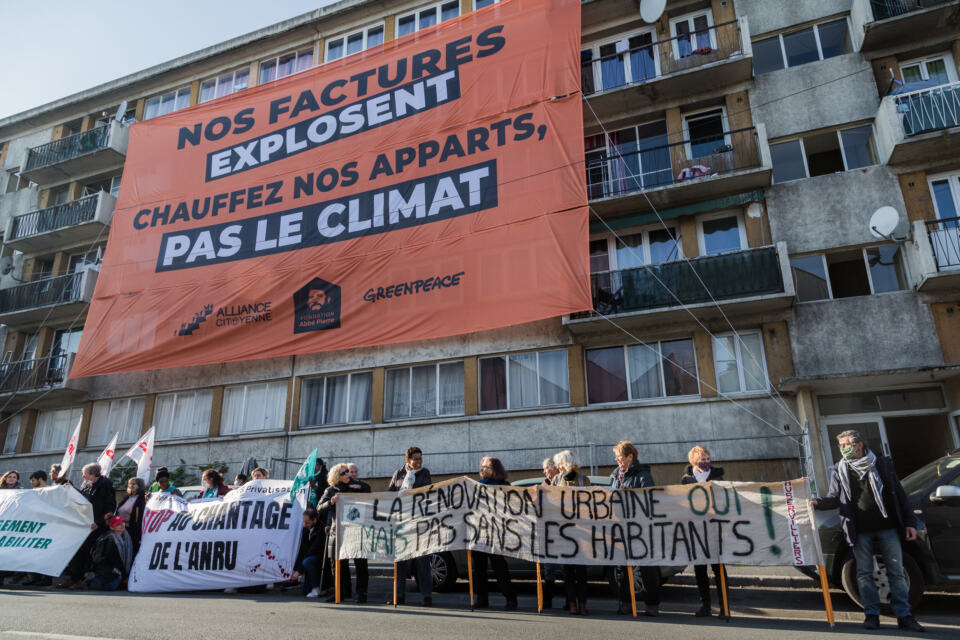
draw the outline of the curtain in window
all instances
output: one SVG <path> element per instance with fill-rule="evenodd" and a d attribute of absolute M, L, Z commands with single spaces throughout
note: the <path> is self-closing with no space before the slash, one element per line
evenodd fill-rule
<path fill-rule="evenodd" d="M 539 353 L 539 368 L 540 402 L 542 406 L 565 404 L 569 404 L 569 372 L 567 364 L 567 353 L 565 349 Z"/>
<path fill-rule="evenodd" d="M 11 454 L 15 452 L 21 423 L 21 414 L 17 414 L 8 419 L 7 431 L 3 448 L 3 454 Z"/>
<path fill-rule="evenodd" d="M 282 428 L 285 411 L 286 382 L 274 382 L 225 388 L 221 433 L 226 434 Z"/>
<path fill-rule="evenodd" d="M 436 377 L 437 373 L 435 364 L 411 368 L 411 383 L 410 416 L 414 417 L 433 416 L 437 414 L 436 401 L 437 382 Z"/>
<path fill-rule="evenodd" d="M 367 372 L 365 373 L 355 373 L 350 376 L 349 409 L 349 422 L 353 423 L 370 421 L 372 382 L 372 373 Z"/>
<path fill-rule="evenodd" d="M 346 375 L 327 377 L 324 401 L 324 417 L 323 424 L 337 424 L 346 422 L 347 414 L 347 403 L 348 399 L 347 392 L 348 380 Z"/>
<path fill-rule="evenodd" d="M 718 392 L 727 393 L 740 391 L 739 376 L 737 367 L 735 346 L 733 336 L 714 337 L 714 355 Z"/>
<path fill-rule="evenodd" d="M 385 388 L 385 418 L 389 419 L 406 417 L 410 415 L 409 396 L 409 390 L 410 368 L 403 368 L 386 371 Z"/>
<path fill-rule="evenodd" d="M 67 446 L 72 431 L 82 416 L 82 407 L 67 409 L 39 412 L 31 451 L 37 452 L 62 450 Z"/>
<path fill-rule="evenodd" d="M 631 345 L 627 350 L 628 367 L 630 374 L 630 383 L 631 399 L 637 399 L 663 397 L 660 374 L 660 357 L 656 343 L 648 346 L 638 345 Z"/>
<path fill-rule="evenodd" d="M 660 346 L 664 379 L 664 391 L 667 396 L 696 395 L 699 391 L 699 382 L 697 378 L 695 351 L 692 339 L 679 340 L 662 342 Z"/>
<path fill-rule="evenodd" d="M 154 415 L 154 421 L 157 431 L 156 436 L 158 440 L 203 436 L 208 435 L 212 406 L 213 390 L 199 390 L 201 391 L 183 392 L 158 395 Z"/>
<path fill-rule="evenodd" d="M 588 350 L 586 356 L 586 370 L 588 401 L 590 404 L 623 401 L 627 400 L 627 392 L 625 362 L 622 346 L 612 348 Z"/>
<path fill-rule="evenodd" d="M 532 353 L 511 355 L 509 359 L 509 408 L 519 408 L 535 406 L 539 404 L 538 394 L 539 390 L 539 378 L 537 372 L 537 353 Z"/>
<path fill-rule="evenodd" d="M 593 72 L 593 57 L 592 50 L 588 49 L 581 51 L 581 79 L 582 93 L 588 95 L 595 92 L 595 86 Z"/>
<path fill-rule="evenodd" d="M 324 378 L 314 378 L 304 380 L 301 387 L 301 403 L 299 419 L 300 426 L 316 426 L 322 424 L 322 415 L 324 382 Z"/>
<path fill-rule="evenodd" d="M 506 358 L 500 357 L 484 358 L 480 360 L 480 411 L 502 410 L 507 408 L 506 387 Z"/>
<path fill-rule="evenodd" d="M 656 77 L 655 50 L 652 43 L 653 37 L 651 33 L 647 33 L 632 37 L 629 41 L 632 80 L 635 82 L 645 81 Z"/>
<path fill-rule="evenodd" d="M 120 433 L 118 443 L 131 443 L 136 441 L 140 436 L 142 429 L 145 401 L 144 397 L 98 401 L 94 403 L 90 427 L 87 440 L 87 445 L 104 445 L 108 443 L 115 433 Z"/>
<path fill-rule="evenodd" d="M 599 54 L 601 58 L 600 67 L 602 82 L 602 88 L 607 89 L 626 85 L 626 73 L 623 53 L 617 56 L 616 43 L 611 43 L 599 47 Z"/>
<path fill-rule="evenodd" d="M 766 389 L 766 377 L 763 365 L 761 338 L 760 334 L 753 333 L 740 335 L 742 341 L 740 345 L 745 387 L 744 391 Z"/>
<path fill-rule="evenodd" d="M 459 415 L 464 413 L 464 370 L 462 362 L 454 362 L 439 365 L 439 415 Z"/>

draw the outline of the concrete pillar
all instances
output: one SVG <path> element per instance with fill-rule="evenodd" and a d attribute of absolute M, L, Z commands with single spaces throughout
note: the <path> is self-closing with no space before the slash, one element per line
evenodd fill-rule
<path fill-rule="evenodd" d="M 887 95 L 892 83 L 891 75 L 891 71 L 898 80 L 903 80 L 899 66 L 899 62 L 896 56 L 887 56 L 889 57 L 878 58 L 871 61 L 873 69 L 875 82 L 877 87 L 878 95 L 881 98 Z"/>
<path fill-rule="evenodd" d="M 248 87 L 253 87 L 258 84 L 259 66 L 259 61 L 255 61 L 250 63 L 250 67 L 248 83 Z"/>
<path fill-rule="evenodd" d="M 696 220 L 694 216 L 683 216 L 679 218 L 679 223 L 683 253 L 686 258 L 693 258 L 699 256 L 698 236 L 697 229 Z"/>
<path fill-rule="evenodd" d="M 83 117 L 81 124 L 80 131 L 86 131 L 92 129 L 96 126 L 96 117 L 91 115 Z"/>
<path fill-rule="evenodd" d="M 586 406 L 586 387 L 584 361 L 584 350 L 582 345 L 571 345 L 567 347 L 569 391 L 570 406 Z"/>
<path fill-rule="evenodd" d="M 933 317 L 944 362 L 948 364 L 960 362 L 960 304 L 954 302 L 934 303 L 929 306 Z"/>
<path fill-rule="evenodd" d="M 746 204 L 743 208 L 743 217 L 747 239 L 747 244 L 750 248 L 765 246 L 772 243 L 772 234 L 771 234 L 765 201 Z M 756 211 L 759 211 L 759 216 L 753 215 Z"/>
<path fill-rule="evenodd" d="M 291 395 L 294 394 L 294 379 L 287 379 L 287 389 L 285 397 L 287 401 L 285 403 L 285 412 L 283 425 L 285 430 L 292 430 L 292 426 L 293 408 L 290 401 Z"/>
<path fill-rule="evenodd" d="M 44 326 L 39 329 L 37 333 L 37 341 L 35 355 L 36 358 L 46 357 L 50 354 L 55 335 L 55 331 L 52 327 Z"/>
<path fill-rule="evenodd" d="M 91 424 L 93 408 L 93 402 L 86 402 L 83 406 L 80 433 L 77 445 L 78 450 L 82 449 L 87 446 L 87 441 Z"/>
<path fill-rule="evenodd" d="M 464 358 L 464 414 L 468 416 L 479 414 L 479 380 L 478 359 L 475 355 Z"/>
<path fill-rule="evenodd" d="M 796 399 L 797 401 L 798 417 L 801 423 L 807 425 L 814 472 L 815 492 L 822 496 L 826 494 L 828 487 L 827 469 L 826 469 L 823 444 L 820 437 L 820 431 L 817 419 L 813 394 L 809 387 L 803 387 L 797 391 Z"/>
<path fill-rule="evenodd" d="M 372 373 L 371 396 L 372 403 L 371 410 L 371 423 L 376 425 L 384 422 L 384 399 L 385 377 L 385 367 L 376 367 Z"/>
<path fill-rule="evenodd" d="M 753 130 L 730 134 L 730 142 L 733 146 L 734 166 L 738 169 L 757 166 L 761 165 L 756 135 Z M 743 91 L 725 96 L 725 102 L 727 117 L 727 124 L 730 131 L 736 131 L 753 127 L 753 123 L 749 97 L 747 91 Z"/>
<path fill-rule="evenodd" d="M 53 261 L 51 272 L 51 277 L 61 276 L 66 274 L 69 267 L 70 256 L 67 252 L 60 251 L 55 254 Z"/>
<path fill-rule="evenodd" d="M 679 108 L 666 109 L 666 123 L 669 143 L 681 143 L 686 137 L 686 133 L 683 129 L 683 119 Z M 669 147 L 672 167 L 674 176 L 679 175 L 680 171 L 687 166 L 688 162 L 686 156 L 686 145 L 682 144 L 675 144 Z"/>
<path fill-rule="evenodd" d="M 135 119 L 138 121 L 142 121 L 144 115 L 146 98 L 142 98 L 137 101 L 135 107 Z"/>
<path fill-rule="evenodd" d="M 190 96 L 190 106 L 196 106 L 199 102 L 200 80 L 196 80 L 191 83 Z"/>
<path fill-rule="evenodd" d="M 936 220 L 937 218 L 925 171 L 919 171 L 897 175 L 906 208 L 906 212 L 910 222 Z"/>
<path fill-rule="evenodd" d="M 220 434 L 220 428 L 222 415 L 224 394 L 224 386 L 219 386 L 213 388 L 213 402 L 211 411 L 211 415 L 208 433 L 209 437 L 218 437 Z"/>
<path fill-rule="evenodd" d="M 155 423 L 154 419 L 156 402 L 156 394 L 150 394 L 145 397 L 144 410 L 141 428 L 141 435 L 145 434 Z"/>
<path fill-rule="evenodd" d="M 789 334 L 786 322 L 770 322 L 762 325 L 762 335 L 768 375 L 771 385 L 775 387 L 784 379 L 793 377 L 795 373 Z"/>
<path fill-rule="evenodd" d="M 32 443 L 36 427 L 38 411 L 34 409 L 24 409 L 21 414 L 21 424 L 16 449 L 16 453 L 29 453 L 32 448 Z"/>
<path fill-rule="evenodd" d="M 716 389 L 717 383 L 714 362 L 711 336 L 703 330 L 694 331 L 693 337 L 701 397 L 708 398 L 719 397 Z"/>
<path fill-rule="evenodd" d="M 21 358 L 23 348 L 26 340 L 26 336 L 23 332 L 12 330 L 8 329 L 5 341 L 4 350 L 2 357 L 4 361 L 15 361 Z M 6 353 L 10 353 L 10 357 L 8 359 Z"/>
<path fill-rule="evenodd" d="M 292 413 L 289 423 L 288 430 L 292 432 L 299 428 L 300 408 L 300 403 L 303 379 L 297 376 L 293 385 L 293 398 L 291 406 Z"/>

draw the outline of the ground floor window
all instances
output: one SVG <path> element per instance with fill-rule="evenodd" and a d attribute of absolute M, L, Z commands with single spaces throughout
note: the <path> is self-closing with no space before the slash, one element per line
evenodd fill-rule
<path fill-rule="evenodd" d="M 369 422 L 371 409 L 372 372 L 360 372 L 356 373 L 305 379 L 302 383 L 299 426 L 315 426 L 336 424 Z"/>
<path fill-rule="evenodd" d="M 676 340 L 650 343 L 646 345 L 630 345 L 587 350 L 586 355 L 586 368 L 588 403 L 593 404 L 677 396 L 693 396 L 699 394 L 695 352 L 692 339 Z"/>
<path fill-rule="evenodd" d="M 480 411 L 490 411 L 569 404 L 569 380 L 566 349 L 539 352 L 514 354 L 480 359 Z"/>
<path fill-rule="evenodd" d="M 279 429 L 283 429 L 287 394 L 287 381 L 279 381 L 226 387 L 224 394 L 220 435 Z"/>
<path fill-rule="evenodd" d="M 213 391 L 209 389 L 163 394 L 157 396 L 154 419 L 157 431 L 156 436 L 158 440 L 163 440 L 204 436 L 209 434 L 213 396 Z"/>
<path fill-rule="evenodd" d="M 38 413 L 36 426 L 31 450 L 34 452 L 53 451 L 65 449 L 73 431 L 81 419 L 83 411 L 81 407 L 56 410 L 43 410 Z"/>
<path fill-rule="evenodd" d="M 98 401 L 93 404 L 93 408 L 87 441 L 87 445 L 107 445 L 115 434 L 119 433 L 118 443 L 132 443 L 138 439 L 142 431 L 145 403 L 145 397 L 128 398 Z"/>
<path fill-rule="evenodd" d="M 386 372 L 385 387 L 385 419 L 391 419 L 456 415 L 462 415 L 464 411 L 464 369 L 462 361 L 390 369 Z"/>

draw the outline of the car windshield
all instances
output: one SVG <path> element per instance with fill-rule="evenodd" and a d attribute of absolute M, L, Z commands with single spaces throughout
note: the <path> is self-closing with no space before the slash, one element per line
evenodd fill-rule
<path fill-rule="evenodd" d="M 902 480 L 902 485 L 907 495 L 912 495 L 924 490 L 932 484 L 936 482 L 939 478 L 960 466 L 960 456 L 945 456 L 932 462 L 912 473 Z"/>

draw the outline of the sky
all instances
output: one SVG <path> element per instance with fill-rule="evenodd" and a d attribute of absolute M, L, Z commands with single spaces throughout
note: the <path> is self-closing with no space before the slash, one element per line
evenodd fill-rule
<path fill-rule="evenodd" d="M 4 84 L 0 94 L 0 118 L 4 118 L 183 55 L 333 3 L 335 0 L 165 0 L 154 4 L 100 0 L 0 0 L 0 41 L 8 55 L 8 63 L 4 67 Z"/>

